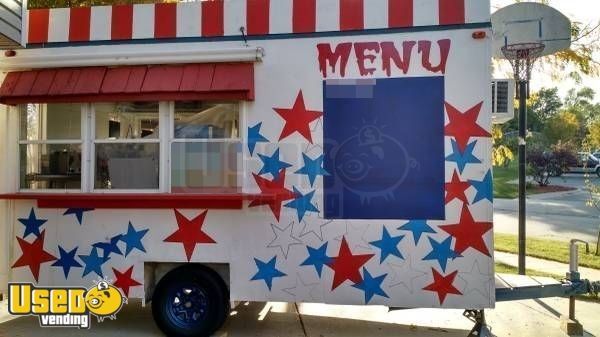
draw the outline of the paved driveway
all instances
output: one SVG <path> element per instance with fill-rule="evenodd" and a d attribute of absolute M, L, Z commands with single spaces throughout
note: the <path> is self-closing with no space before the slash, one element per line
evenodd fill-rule
<path fill-rule="evenodd" d="M 403 310 L 388 312 L 386 307 L 336 306 L 319 304 L 267 303 L 247 303 L 239 306 L 234 310 L 223 329 L 217 332 L 214 336 L 227 337 L 359 337 L 417 336 L 422 337 L 465 337 L 473 325 L 468 320 L 462 317 L 462 310 L 445 310 L 425 309 Z M 550 336 L 565 336 L 559 328 L 559 314 L 567 311 L 568 301 L 564 299 L 547 299 L 502 303 L 498 303 L 496 309 L 487 311 L 487 317 L 493 333 L 497 336 Z M 90 330 L 84 333 L 80 330 L 59 328 L 40 328 L 37 319 L 33 317 L 18 318 L 0 323 L 0 336 L 5 337 L 26 337 L 30 336 L 59 337 L 84 336 L 112 336 L 117 337 L 162 336 L 152 321 L 150 310 L 131 303 L 118 316 L 118 320 L 99 323 L 93 322 Z M 578 314 L 587 332 L 586 336 L 600 335 L 600 322 L 597 318 L 600 311 L 600 304 L 577 302 Z M 3 316 L 0 312 L 0 322 Z M 2 310 L 6 310 L 4 303 Z"/>

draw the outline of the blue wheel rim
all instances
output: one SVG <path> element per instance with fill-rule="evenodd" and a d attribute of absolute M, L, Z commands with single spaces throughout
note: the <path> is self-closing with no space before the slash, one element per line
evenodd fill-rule
<path fill-rule="evenodd" d="M 207 316 L 209 308 L 209 304 L 208 297 L 204 289 L 193 283 L 187 283 L 185 284 L 180 284 L 170 289 L 167 297 L 166 306 L 166 312 L 170 321 L 179 327 L 185 329 L 194 328 L 203 325 Z"/>

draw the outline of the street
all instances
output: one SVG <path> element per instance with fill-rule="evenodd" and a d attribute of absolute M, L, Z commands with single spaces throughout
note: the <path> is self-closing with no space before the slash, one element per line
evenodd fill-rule
<path fill-rule="evenodd" d="M 600 211 L 585 204 L 590 195 L 584 190 L 585 180 L 584 175 L 572 174 L 567 174 L 562 177 L 552 179 L 551 184 L 573 187 L 577 190 L 544 194 L 531 195 L 527 196 L 527 235 L 533 237 L 539 237 L 558 240 L 569 240 L 576 237 L 594 244 L 598 238 L 598 232 L 600 228 Z M 494 231 L 500 233 L 518 234 L 518 199 L 495 199 L 494 204 Z M 600 178 L 593 176 L 591 182 L 600 183 Z"/>

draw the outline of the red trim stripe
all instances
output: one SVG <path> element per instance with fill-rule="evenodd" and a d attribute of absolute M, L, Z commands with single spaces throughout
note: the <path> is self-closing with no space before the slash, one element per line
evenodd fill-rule
<path fill-rule="evenodd" d="M 133 5 L 112 5 L 111 38 L 113 40 L 127 40 L 132 38 L 133 22 Z"/>
<path fill-rule="evenodd" d="M 70 9 L 69 32 L 69 42 L 82 41 L 89 41 L 90 37 L 91 13 L 91 7 L 74 7 Z"/>
<path fill-rule="evenodd" d="M 461 24 L 465 23 L 465 0 L 439 0 L 439 24 L 442 25 Z"/>
<path fill-rule="evenodd" d="M 30 9 L 28 18 L 29 22 L 28 33 L 28 43 L 46 43 L 48 40 L 49 16 L 49 9 Z"/>
<path fill-rule="evenodd" d="M 340 31 L 349 30 L 360 30 L 364 29 L 364 5 L 363 0 L 340 0 Z"/>
<path fill-rule="evenodd" d="M 247 17 L 247 31 L 248 35 L 264 35 L 269 34 L 269 24 L 270 0 L 247 0 L 246 4 L 247 12 L 246 19 Z M 277 1 L 282 1 L 280 0 L 274 0 Z"/>
<path fill-rule="evenodd" d="M 293 15 L 292 19 L 293 33 L 306 33 L 315 32 L 316 28 L 316 0 L 293 0 Z"/>
<path fill-rule="evenodd" d="M 213 0 L 211 1 L 202 1 L 201 4 L 202 17 L 201 24 L 202 36 L 224 36 L 224 5 L 223 0 Z"/>
<path fill-rule="evenodd" d="M 172 38 L 176 37 L 177 21 L 177 3 L 155 3 L 154 22 L 154 34 L 155 38 Z"/>
<path fill-rule="evenodd" d="M 413 26 L 413 0 L 388 0 L 388 24 L 390 28 L 407 27 Z"/>

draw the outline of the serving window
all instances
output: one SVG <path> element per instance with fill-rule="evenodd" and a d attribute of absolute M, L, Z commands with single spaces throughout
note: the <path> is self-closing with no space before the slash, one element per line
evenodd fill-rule
<path fill-rule="evenodd" d="M 176 102 L 174 105 L 173 132 L 171 143 L 171 191 L 177 193 L 196 193 L 206 191 L 231 191 L 236 190 L 238 183 L 238 165 L 241 154 L 241 143 L 239 135 L 239 107 L 237 103 Z"/>
<path fill-rule="evenodd" d="M 241 148 L 239 102 L 213 102 L 188 101 L 184 102 L 133 102 L 78 104 L 25 104 L 20 106 L 19 159 L 20 177 L 19 190 L 69 190 L 85 192 L 158 192 L 187 193 L 218 193 L 239 192 L 240 178 Z"/>
<path fill-rule="evenodd" d="M 76 190 L 81 189 L 82 157 L 82 113 L 80 104 L 28 104 L 20 106 L 19 113 L 20 118 L 19 133 L 19 170 L 20 174 L 19 185 L 20 189 L 31 190 L 51 189 Z"/>
<path fill-rule="evenodd" d="M 159 134 L 159 102 L 128 102 L 126 103 L 98 104 L 93 105 L 95 138 L 93 151 L 95 155 L 94 189 L 144 189 L 159 190 L 159 184 L 160 141 Z"/>

